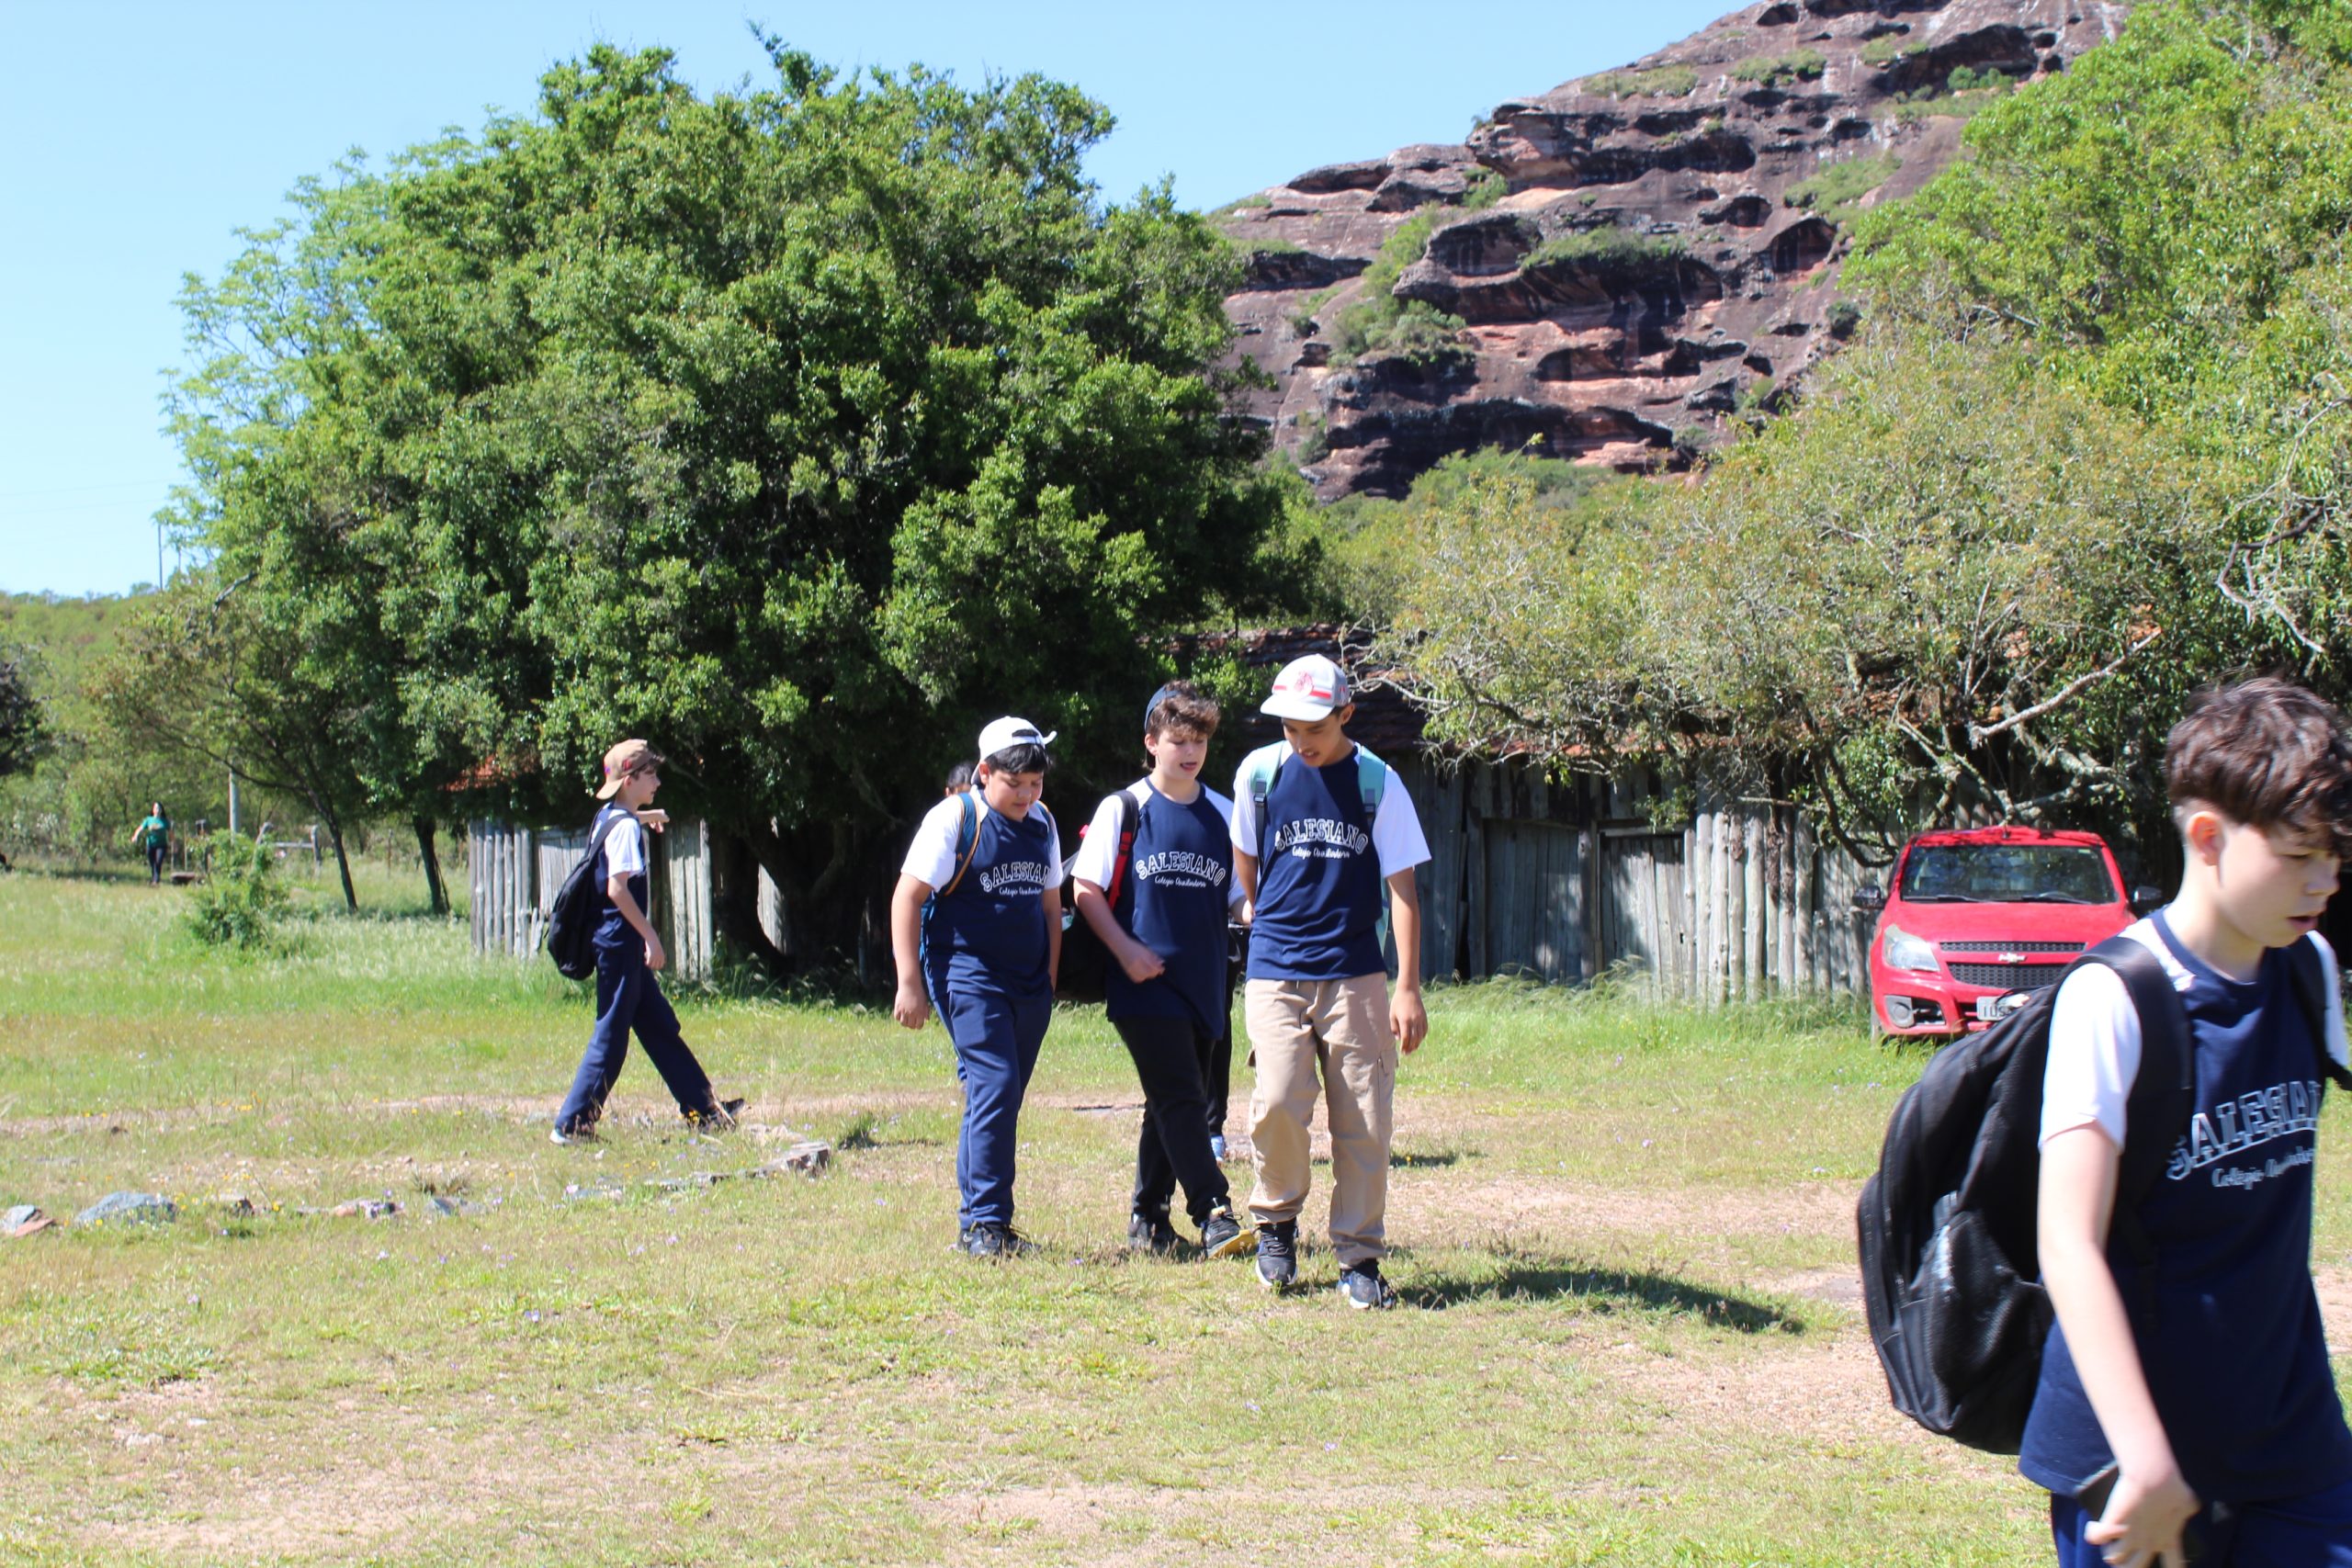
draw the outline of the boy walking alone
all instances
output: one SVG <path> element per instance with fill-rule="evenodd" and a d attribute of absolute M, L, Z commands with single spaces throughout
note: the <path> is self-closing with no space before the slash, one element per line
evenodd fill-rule
<path fill-rule="evenodd" d="M 2140 1124 L 2156 1101 L 2137 1093 L 2143 1031 L 2120 976 L 2102 966 L 2079 969 L 2064 981 L 2052 1014 L 2042 1113 L 2039 1251 L 2055 1315 L 2020 1453 L 2020 1472 L 2050 1491 L 2053 1540 L 2061 1568 L 2178 1568 L 2193 1551 L 2202 1568 L 2352 1568 L 2352 1442 L 2336 1393 L 2310 1268 L 2315 1131 L 2324 1084 L 2347 1059 L 2335 957 L 2315 931 L 2352 840 L 2352 747 L 2340 713 L 2302 687 L 2265 678 L 2205 695 L 2169 735 L 2166 788 L 2185 849 L 2181 892 L 2169 907 L 2125 931 L 2160 962 L 2187 1011 L 2194 1085 L 2187 1127 Z M 2171 1146 L 2170 1157 L 2134 1206 L 2116 1212 L 2126 1141 L 2153 1137 Z"/>
<path fill-rule="evenodd" d="M 1050 1018 L 1061 934 L 1059 838 L 1053 818 L 1040 802 L 1053 735 L 1010 716 L 991 722 L 981 733 L 972 787 L 933 807 L 918 829 L 892 897 L 891 930 L 899 980 L 892 1015 L 905 1027 L 919 1030 L 935 1008 L 949 1035 L 967 1099 L 957 1145 L 958 1247 L 978 1258 L 1024 1256 L 1035 1247 L 1013 1229 L 1017 1118 Z"/>
<path fill-rule="evenodd" d="M 1352 1308 L 1390 1308 L 1396 1299 L 1381 1273 L 1397 1052 L 1413 1053 L 1428 1032 L 1419 971 L 1419 910 L 1413 869 L 1430 857 L 1413 805 L 1396 772 L 1355 745 L 1343 731 L 1354 710 L 1346 674 L 1329 659 L 1308 655 L 1283 667 L 1261 710 L 1282 719 L 1285 739 L 1245 758 L 1237 779 L 1231 824 L 1236 869 L 1251 918 L 1245 1015 L 1257 1077 L 1251 1110 L 1257 1181 L 1249 1204 L 1258 1223 L 1258 1274 L 1269 1289 L 1285 1289 L 1296 1277 L 1296 1219 L 1310 1188 L 1309 1130 L 1318 1087 L 1326 1099 L 1332 1145 L 1331 1241 L 1341 1268 L 1338 1288 Z M 1379 932 L 1384 902 L 1392 917 L 1398 968 L 1391 997 Z"/>
<path fill-rule="evenodd" d="M 557 1115 L 551 1141 L 559 1145 L 593 1141 L 608 1096 L 627 1057 L 630 1032 L 636 1033 L 688 1122 L 715 1131 L 732 1127 L 742 1100 L 718 1102 L 709 1079 L 682 1036 L 677 1018 L 655 977 L 668 961 L 664 946 L 651 924 L 645 825 L 666 823 L 666 814 L 650 808 L 664 759 L 643 739 L 628 739 L 611 747 L 605 758 L 600 809 L 590 835 L 603 834 L 594 882 L 599 897 L 599 918 L 593 940 L 596 958 L 597 1019 L 572 1087 Z"/>

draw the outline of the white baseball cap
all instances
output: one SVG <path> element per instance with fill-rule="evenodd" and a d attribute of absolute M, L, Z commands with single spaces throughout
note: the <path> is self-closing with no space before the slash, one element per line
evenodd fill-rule
<path fill-rule="evenodd" d="M 1058 732 L 1040 733 L 1035 726 L 1026 719 L 1013 716 L 1004 716 L 989 722 L 979 734 L 978 757 L 983 761 L 999 752 L 1018 745 L 1030 744 L 1042 747 L 1051 745 Z"/>
<path fill-rule="evenodd" d="M 1351 702 L 1350 684 L 1345 672 L 1329 658 L 1310 654 L 1290 661 L 1276 676 L 1271 696 L 1261 705 L 1261 711 L 1270 716 L 1310 723 L 1319 721 Z"/>

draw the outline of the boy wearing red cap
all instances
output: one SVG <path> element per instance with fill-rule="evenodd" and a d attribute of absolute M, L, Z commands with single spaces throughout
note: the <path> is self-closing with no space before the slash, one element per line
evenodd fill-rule
<path fill-rule="evenodd" d="M 731 1127 L 741 1100 L 719 1103 L 700 1064 L 683 1040 L 676 1017 L 655 976 L 667 964 L 666 951 L 649 917 L 650 891 L 645 829 L 664 827 L 667 814 L 650 808 L 664 759 L 641 739 L 616 744 L 605 753 L 600 808 L 589 840 L 602 864 L 594 877 L 600 912 L 593 941 L 596 955 L 597 1020 L 573 1083 L 557 1116 L 551 1140 L 559 1145 L 594 1140 L 603 1108 L 628 1055 L 628 1035 L 634 1030 L 688 1122 L 714 1130 Z"/>

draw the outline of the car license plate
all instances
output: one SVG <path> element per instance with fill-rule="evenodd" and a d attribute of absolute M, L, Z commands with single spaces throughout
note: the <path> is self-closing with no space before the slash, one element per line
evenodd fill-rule
<path fill-rule="evenodd" d="M 2005 994 L 1980 998 L 1973 1004 L 1975 1015 L 1982 1021 L 1994 1022 L 2020 1009 L 2030 998 L 2030 993 L 2023 991 L 2015 991 Z"/>

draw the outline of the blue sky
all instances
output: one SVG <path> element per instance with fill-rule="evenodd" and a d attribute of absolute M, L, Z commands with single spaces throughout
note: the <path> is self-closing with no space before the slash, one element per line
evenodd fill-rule
<path fill-rule="evenodd" d="M 1455 141 L 1493 104 L 1634 59 L 1736 7 L 1733 0 L 1568 0 L 1520 11 L 1474 11 L 1460 30 L 1440 30 L 1441 7 L 1378 0 L 1337 6 L 1001 5 L 872 0 L 854 5 L 544 0 L 122 3 L 103 6 L 36 0 L 0 0 L 0 54 L 12 64 L 0 113 L 0 591 L 117 593 L 155 578 L 155 513 L 179 467 L 159 428 L 158 392 L 181 355 L 176 294 L 184 273 L 215 274 L 238 247 L 234 231 L 271 221 L 288 187 L 356 148 L 380 156 L 449 128 L 478 129 L 489 108 L 527 109 L 542 69 L 598 41 L 673 49 L 684 77 L 707 91 L 767 70 L 744 25 L 749 17 L 833 64 L 926 64 L 967 78 L 1035 70 L 1075 84 L 1112 107 L 1121 123 L 1089 164 L 1106 195 L 1121 198 L 1165 173 L 1187 205 L 1213 207 L 1322 163 L 1373 156 L 1410 142 Z"/>

